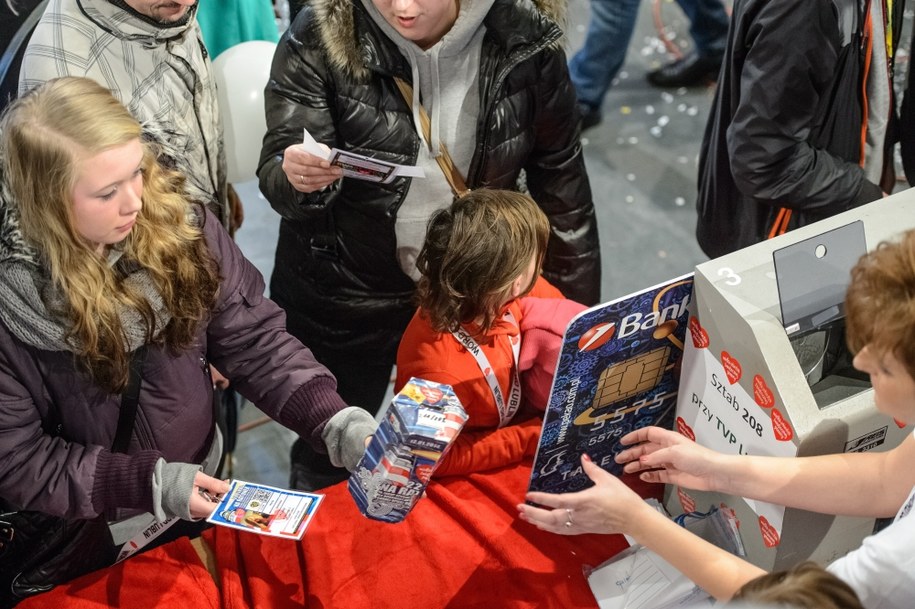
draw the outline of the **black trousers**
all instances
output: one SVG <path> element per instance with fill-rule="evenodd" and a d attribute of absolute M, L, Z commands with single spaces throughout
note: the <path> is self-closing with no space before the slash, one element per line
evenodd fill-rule
<path fill-rule="evenodd" d="M 357 357 L 350 353 L 342 354 L 331 350 L 312 349 L 317 360 L 329 369 L 337 379 L 338 392 L 348 405 L 362 407 L 375 416 L 381 406 L 391 380 L 392 369 L 396 359 L 396 353 L 371 352 L 369 357 Z M 344 468 L 335 467 L 330 461 L 327 455 L 314 450 L 309 443 L 300 438 L 294 442 L 291 451 L 290 487 L 297 490 L 313 491 L 330 486 L 346 479 L 349 474 Z"/>

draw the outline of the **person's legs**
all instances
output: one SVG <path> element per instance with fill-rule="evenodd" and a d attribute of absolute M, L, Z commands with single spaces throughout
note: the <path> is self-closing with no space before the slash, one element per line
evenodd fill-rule
<path fill-rule="evenodd" d="M 583 47 L 573 56 L 569 63 L 570 75 L 582 108 L 583 120 L 583 128 L 593 126 L 600 121 L 600 108 L 606 93 L 624 62 L 626 54 L 635 26 L 640 0 L 591 0 L 591 11 L 588 29 Z"/>
<path fill-rule="evenodd" d="M 684 56 L 647 74 L 648 81 L 657 86 L 670 87 L 693 86 L 716 80 L 727 44 L 729 17 L 721 0 L 677 0 L 678 4 L 690 22 L 690 34 L 694 41 L 694 49 Z"/>
<path fill-rule="evenodd" d="M 721 0 L 678 0 L 678 4 L 690 21 L 690 34 L 694 41 L 696 52 L 700 55 L 722 58 L 726 48 L 730 19 Z"/>
<path fill-rule="evenodd" d="M 374 415 L 378 412 L 388 388 L 396 354 L 371 353 L 371 358 L 366 358 L 364 354 L 344 353 L 318 349 L 312 349 L 316 359 L 329 369 L 337 379 L 337 391 L 348 405 L 363 407 Z M 304 440 L 297 438 L 292 446 L 291 453 L 290 487 L 297 490 L 314 491 L 337 483 L 347 478 L 349 474 L 345 469 L 334 466 L 326 454 L 317 452 Z"/>

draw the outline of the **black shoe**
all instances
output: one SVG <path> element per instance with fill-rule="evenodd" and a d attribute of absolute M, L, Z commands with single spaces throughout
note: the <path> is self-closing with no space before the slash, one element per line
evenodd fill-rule
<path fill-rule="evenodd" d="M 578 102 L 578 107 L 581 118 L 581 126 L 582 132 L 596 126 L 601 123 L 602 119 L 600 108 L 592 106 L 582 102 Z"/>
<path fill-rule="evenodd" d="M 660 87 L 687 87 L 707 84 L 716 81 L 722 64 L 723 57 L 719 56 L 702 55 L 692 52 L 677 60 L 647 74 L 647 80 L 653 85 Z"/>

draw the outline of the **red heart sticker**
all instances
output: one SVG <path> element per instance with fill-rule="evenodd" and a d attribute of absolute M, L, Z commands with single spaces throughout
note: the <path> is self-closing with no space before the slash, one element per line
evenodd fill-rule
<path fill-rule="evenodd" d="M 696 511 L 696 504 L 694 499 L 684 491 L 678 487 L 677 492 L 678 496 L 681 506 L 685 513 L 690 513 Z"/>
<path fill-rule="evenodd" d="M 489 367 L 487 367 L 484 371 L 484 376 L 488 376 L 492 373 L 492 369 Z"/>
<path fill-rule="evenodd" d="M 695 441 L 695 433 L 682 417 L 677 417 L 676 422 L 677 429 L 680 434 L 694 441 Z"/>
<path fill-rule="evenodd" d="M 775 438 L 780 441 L 790 441 L 793 437 L 793 431 L 789 423 L 783 416 L 778 409 L 773 408 L 771 412 L 771 422 Z"/>
<path fill-rule="evenodd" d="M 689 320 L 688 325 L 691 335 L 694 347 L 700 349 L 709 347 L 710 341 L 707 332 L 701 325 L 699 321 L 696 317 L 691 317 Z"/>
<path fill-rule="evenodd" d="M 443 397 L 443 393 L 440 389 L 428 387 L 421 387 L 420 390 L 422 394 L 426 397 L 430 404 L 434 404 L 440 401 Z"/>
<path fill-rule="evenodd" d="M 742 369 L 738 360 L 734 358 L 726 351 L 721 351 L 721 360 L 726 376 L 728 379 L 730 384 L 734 384 L 742 377 Z"/>
<path fill-rule="evenodd" d="M 428 484 L 430 480 L 434 468 L 430 465 L 424 464 L 420 464 L 422 465 L 417 465 L 414 471 L 416 478 L 424 484 Z"/>
<path fill-rule="evenodd" d="M 772 548 L 778 546 L 780 543 L 780 537 L 778 532 L 767 520 L 764 516 L 759 516 L 759 526 L 763 541 L 767 548 Z"/>
<path fill-rule="evenodd" d="M 894 418 L 894 422 L 897 426 L 899 428 L 904 428 L 906 425 L 906 423 Z"/>
<path fill-rule="evenodd" d="M 765 380 L 762 376 L 757 374 L 753 379 L 754 398 L 756 403 L 763 408 L 770 408 L 774 406 L 775 402 L 774 395 L 770 388 L 767 385 Z"/>

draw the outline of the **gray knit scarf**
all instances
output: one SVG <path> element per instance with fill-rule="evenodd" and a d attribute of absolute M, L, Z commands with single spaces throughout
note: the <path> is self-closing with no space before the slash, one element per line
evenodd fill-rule
<path fill-rule="evenodd" d="M 20 340 L 39 349 L 55 351 L 80 351 L 82 346 L 73 337 L 65 338 L 71 323 L 65 313 L 65 299 L 58 286 L 51 281 L 50 274 L 42 263 L 40 254 L 33 245 L 26 240 L 21 232 L 18 209 L 2 174 L 3 161 L 0 157 L 0 321 Z M 155 314 L 157 323 L 152 336 L 157 336 L 166 326 L 171 318 L 155 285 L 147 271 L 137 265 L 130 265 L 120 260 L 122 252 L 112 247 L 107 261 L 111 265 L 119 264 L 125 275 L 125 283 L 138 294 L 145 296 Z M 142 317 L 136 310 L 120 306 L 118 313 L 125 335 L 128 351 L 133 351 L 145 342 L 146 330 Z"/>
<path fill-rule="evenodd" d="M 52 283 L 46 270 L 20 261 L 7 261 L 0 264 L 0 319 L 13 334 L 22 341 L 39 349 L 54 351 L 79 351 L 82 346 L 76 338 L 66 336 L 70 323 L 62 313 L 66 302 L 58 286 Z M 154 335 L 158 335 L 170 321 L 171 317 L 149 273 L 145 269 L 139 268 L 128 274 L 124 281 L 131 289 L 145 297 L 155 313 L 156 321 Z M 129 352 L 143 345 L 146 339 L 146 329 L 142 316 L 132 308 L 120 306 L 118 312 Z M 122 254 L 112 248 L 108 261 L 113 266 Z"/>

